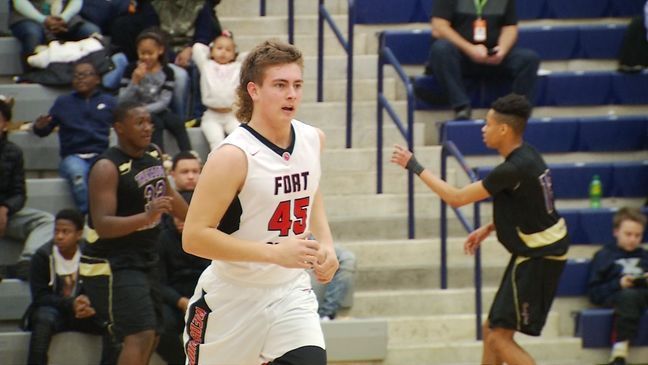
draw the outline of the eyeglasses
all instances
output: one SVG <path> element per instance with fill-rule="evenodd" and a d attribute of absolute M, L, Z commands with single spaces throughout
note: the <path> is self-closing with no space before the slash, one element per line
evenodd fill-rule
<path fill-rule="evenodd" d="M 96 74 L 96 72 L 86 71 L 88 72 L 75 72 L 72 76 L 76 79 L 83 79 L 91 76 L 95 76 Z"/>

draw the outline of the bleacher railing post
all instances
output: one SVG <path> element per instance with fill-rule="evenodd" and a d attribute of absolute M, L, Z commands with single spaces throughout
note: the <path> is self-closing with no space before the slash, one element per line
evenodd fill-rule
<path fill-rule="evenodd" d="M 481 265 L 481 252 L 480 248 L 477 248 L 474 259 L 474 274 L 475 296 L 476 320 L 476 340 L 482 340 L 482 288 Z M 480 203 L 476 202 L 474 205 L 474 223 L 473 227 L 476 229 L 481 226 L 480 219 Z"/>
<path fill-rule="evenodd" d="M 264 17 L 265 15 L 266 17 L 266 0 L 260 0 L 260 16 Z"/>
<path fill-rule="evenodd" d="M 383 106 L 382 102 L 383 88 L 383 68 L 384 64 L 383 45 L 384 38 L 381 32 L 379 40 L 378 63 L 377 78 L 378 76 L 377 96 L 377 131 L 376 129 L 377 137 L 377 146 L 376 144 L 377 162 L 377 186 L 376 188 L 377 194 L 382 194 L 383 190 L 382 184 L 383 180 L 382 157 L 383 133 Z"/>
<path fill-rule="evenodd" d="M 294 0 L 288 0 L 288 39 L 289 43 L 294 45 Z"/>
<path fill-rule="evenodd" d="M 448 234 L 447 225 L 447 204 L 440 198 L 440 231 L 441 237 L 440 272 L 440 285 L 441 289 L 447 289 L 447 238 Z M 445 181 L 447 181 L 447 151 L 445 143 L 443 142 L 441 152 L 441 174 L 440 178 Z"/>
<path fill-rule="evenodd" d="M 325 11 L 324 4 L 324 0 L 319 0 L 318 17 L 318 47 L 317 54 L 318 52 L 317 63 L 317 102 L 323 102 L 323 61 L 324 39 L 323 35 L 324 27 L 324 16 L 323 12 Z"/>
<path fill-rule="evenodd" d="M 354 36 L 355 14 L 355 0 L 349 0 L 348 5 L 348 22 L 347 45 L 347 88 L 346 99 L 347 103 L 346 108 L 346 148 L 352 148 L 352 114 L 353 98 L 354 62 Z"/>

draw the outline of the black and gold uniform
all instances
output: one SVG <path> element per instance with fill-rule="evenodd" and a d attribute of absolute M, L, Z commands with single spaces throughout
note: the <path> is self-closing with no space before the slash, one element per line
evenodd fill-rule
<path fill-rule="evenodd" d="M 85 289 L 99 317 L 104 321 L 117 341 L 128 335 L 147 330 L 158 330 L 161 323 L 161 297 L 156 270 L 158 257 L 156 250 L 156 243 L 160 234 L 159 221 L 124 236 L 113 238 L 101 238 L 92 229 L 88 235 L 88 244 L 81 259 L 80 271 Z M 110 147 L 97 160 L 106 159 L 113 163 L 118 172 L 117 201 L 116 216 L 130 216 L 145 212 L 153 199 L 167 194 L 167 182 L 159 150 L 152 144 L 148 151 L 141 158 L 132 158 L 117 147 Z"/>
<path fill-rule="evenodd" d="M 506 157 L 505 161 L 496 167 L 483 181 L 483 185 L 493 198 L 493 216 L 498 239 L 512 255 L 489 314 L 490 326 L 513 329 L 531 335 L 540 335 L 552 303 L 565 262 L 569 241 L 565 221 L 555 210 L 550 171 L 539 153 L 530 145 L 524 143 Z"/>

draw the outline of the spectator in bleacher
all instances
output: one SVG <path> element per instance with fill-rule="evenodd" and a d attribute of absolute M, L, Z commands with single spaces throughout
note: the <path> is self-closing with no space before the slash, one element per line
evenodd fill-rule
<path fill-rule="evenodd" d="M 189 34 L 187 28 L 193 28 L 193 36 L 177 54 L 175 58 L 175 65 L 183 68 L 187 70 L 189 74 L 189 80 L 191 88 L 191 104 L 189 105 L 188 118 L 198 119 L 202 116 L 206 108 L 202 103 L 200 84 L 200 72 L 194 63 L 192 63 L 193 47 L 197 44 L 209 45 L 216 37 L 222 33 L 222 29 L 217 14 L 216 7 L 222 0 L 200 0 L 203 4 L 201 9 L 198 12 L 189 27 L 179 27 L 179 29 L 173 29 L 176 34 L 180 33 L 184 30 L 185 34 Z M 198 1 L 193 0 L 193 4 Z M 183 24 L 187 22 L 179 22 Z"/>
<path fill-rule="evenodd" d="M 118 137 L 118 145 L 111 147 L 102 154 L 91 169 L 89 183 L 91 230 L 88 234 L 88 244 L 81 259 L 82 267 L 81 274 L 85 292 L 92 302 L 99 319 L 108 322 L 111 336 L 115 341 L 124 343 L 118 358 L 118 364 L 147 364 L 154 350 L 161 324 L 162 299 L 157 268 L 158 263 L 157 242 L 160 232 L 160 221 L 163 214 L 168 213 L 181 219 L 185 218 L 187 207 L 185 200 L 169 185 L 162 163 L 160 150 L 150 142 L 153 129 L 150 113 L 143 104 L 127 100 L 116 107 L 113 127 Z"/>
<path fill-rule="evenodd" d="M 194 152 L 185 151 L 181 151 L 173 157 L 170 175 L 172 177 L 174 184 L 176 190 L 180 192 L 186 192 L 188 191 L 193 192 L 197 184 L 200 173 L 202 168 L 200 160 Z"/>
<path fill-rule="evenodd" d="M 648 1 L 645 2 L 643 14 L 632 19 L 625 33 L 619 56 L 619 71 L 628 73 L 639 72 L 643 69 L 648 67 Z"/>
<path fill-rule="evenodd" d="M 518 31 L 515 0 L 435 0 L 431 20 L 433 40 L 425 73 L 434 76 L 445 93 L 455 113 L 455 119 L 460 120 L 471 119 L 471 103 L 463 82 L 463 76 L 474 76 L 507 77 L 513 79 L 512 92 L 524 95 L 531 101 L 539 65 L 539 57 L 534 51 L 515 47 Z"/>
<path fill-rule="evenodd" d="M 164 303 L 162 314 L 164 324 L 157 350 L 161 357 L 170 364 L 185 364 L 185 356 L 181 336 L 184 325 L 184 317 L 189 299 L 193 293 L 197 281 L 205 268 L 209 265 L 210 261 L 185 253 L 182 248 L 181 237 L 184 223 L 182 220 L 165 215 L 158 244 L 160 278 L 162 286 L 162 295 Z M 170 172 L 175 188 L 189 204 L 201 170 L 201 163 L 197 156 L 187 151 L 182 151 L 175 155 L 172 161 L 172 168 Z"/>
<path fill-rule="evenodd" d="M 190 298 L 193 294 L 197 282 L 202 273 L 212 261 L 186 253 L 182 247 L 182 234 L 184 222 L 177 218 L 166 216 L 167 222 L 163 228 L 158 243 L 160 277 L 162 285 L 162 294 L 164 302 L 163 311 L 163 329 L 157 349 L 162 358 L 170 364 L 185 364 L 185 355 L 181 337 L 184 327 L 184 319 Z M 194 188 L 180 192 L 189 204 Z M 194 159 L 184 159 L 179 161 L 198 161 Z M 177 187 L 183 184 L 176 181 Z"/>
<path fill-rule="evenodd" d="M 625 365 L 629 346 L 629 341 L 637 335 L 641 315 L 648 309 L 648 251 L 642 248 L 641 244 L 647 219 L 638 209 L 630 208 L 622 208 L 615 215 L 613 219 L 613 234 L 616 240 L 616 245 L 607 245 L 597 252 L 592 261 L 588 289 L 590 299 L 593 304 L 614 308 L 615 316 L 613 331 L 613 346 L 610 358 L 610 365 Z"/>
<path fill-rule="evenodd" d="M 0 238 L 7 238 L 25 243 L 18 262 L 14 265 L 1 268 L 6 277 L 27 280 L 29 275 L 29 263 L 32 256 L 40 246 L 52 239 L 54 220 L 53 216 L 47 212 L 25 207 L 26 197 L 26 181 L 25 177 L 23 153 L 20 147 L 7 140 L 6 133 L 12 114 L 13 100 L 0 96 Z"/>
<path fill-rule="evenodd" d="M 169 108 L 173 94 L 175 83 L 174 73 L 168 65 L 166 58 L 166 42 L 163 35 L 159 29 L 154 28 L 143 31 L 137 38 L 138 61 L 130 64 L 126 70 L 122 79 L 119 94 L 119 101 L 132 100 L 144 103 L 154 123 L 153 142 L 164 150 L 163 133 L 165 129 L 169 130 L 175 138 L 181 151 L 191 150 L 191 144 L 184 123 L 179 116 L 172 112 Z"/>
<path fill-rule="evenodd" d="M 347 295 L 349 290 L 353 283 L 356 269 L 356 257 L 351 251 L 339 245 L 335 245 L 335 252 L 340 266 L 329 283 L 324 285 L 324 290 L 319 301 L 318 313 L 322 321 L 327 321 L 335 319 L 338 311 L 341 307 Z M 313 286 L 320 285 L 313 274 L 311 272 L 311 282 Z"/>
<path fill-rule="evenodd" d="M 202 102 L 207 109 L 202 117 L 200 126 L 212 150 L 216 148 L 224 138 L 240 125 L 235 113 L 236 92 L 240 76 L 241 62 L 237 61 L 237 52 L 232 33 L 226 30 L 221 35 L 217 36 L 209 46 L 199 43 L 193 45 L 193 59 L 200 72 L 200 83 Z"/>
<path fill-rule="evenodd" d="M 94 24 L 82 18 L 79 14 L 84 0 L 11 0 L 12 4 L 9 23 L 12 33 L 21 42 L 23 55 L 25 59 L 34 52 L 37 47 L 55 39 L 66 40 L 78 40 L 86 38 L 95 33 L 100 33 L 100 28 Z"/>
<path fill-rule="evenodd" d="M 482 364 L 503 364 L 530 365 L 536 362 L 514 341 L 514 334 L 518 332 L 534 336 L 540 335 L 552 304 L 565 263 L 569 243 L 566 222 L 555 209 L 550 170 L 537 150 L 523 140 L 523 134 L 531 113 L 531 105 L 525 96 L 510 94 L 496 100 L 487 114 L 486 123 L 482 129 L 483 139 L 487 147 L 495 150 L 506 160 L 497 166 L 484 179 L 459 188 L 450 185 L 419 164 L 411 152 L 397 145 L 392 156 L 391 161 L 417 174 L 425 184 L 451 206 L 458 207 L 493 197 L 493 222 L 479 227 L 467 237 L 464 247 L 466 253 L 473 254 L 479 245 L 495 230 L 498 239 L 512 255 L 483 328 L 483 351 Z"/>
<path fill-rule="evenodd" d="M 94 334 L 101 334 L 105 332 L 103 325 L 95 319 L 95 311 L 88 297 L 82 293 L 81 284 L 78 279 L 79 263 L 83 243 L 84 217 L 80 212 L 70 209 L 62 209 L 56 216 L 53 240 L 46 243 L 38 249 L 32 260 L 31 266 L 30 285 L 32 296 L 32 301 L 24 316 L 24 329 L 32 331 L 29 346 L 28 364 L 33 365 L 48 364 L 47 355 L 52 337 L 57 333 L 67 331 L 76 331 Z"/>
<path fill-rule="evenodd" d="M 98 156 L 108 148 L 110 131 L 116 99 L 112 95 L 99 91 L 100 78 L 93 64 L 88 62 L 82 62 L 75 65 L 74 69 L 72 85 L 75 91 L 70 94 L 59 96 L 50 109 L 48 115 L 39 116 L 35 122 L 33 128 L 34 133 L 42 138 L 48 135 L 58 126 L 58 134 L 61 160 L 58 173 L 68 181 L 77 207 L 84 215 L 88 213 L 88 202 L 87 181 L 90 168 Z"/>

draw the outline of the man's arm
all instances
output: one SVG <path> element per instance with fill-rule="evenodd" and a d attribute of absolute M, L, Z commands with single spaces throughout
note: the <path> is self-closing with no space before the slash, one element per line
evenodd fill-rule
<path fill-rule="evenodd" d="M 396 145 L 392 155 L 391 162 L 395 163 L 405 168 L 412 170 L 419 175 L 422 181 L 442 199 L 451 206 L 458 207 L 488 198 L 490 194 L 486 189 L 481 181 L 474 182 L 461 188 L 457 188 L 449 184 L 418 164 L 412 153 L 408 150 L 401 146 Z M 413 166 L 414 164 L 419 166 Z"/>
<path fill-rule="evenodd" d="M 125 217 L 116 216 L 117 200 L 118 175 L 116 166 L 107 159 L 101 159 L 93 167 L 90 173 L 89 182 L 89 194 L 92 218 L 94 228 L 100 238 L 112 238 L 124 236 L 134 232 L 139 229 L 153 223 L 159 219 L 162 213 L 168 213 L 171 209 L 171 205 L 170 198 L 165 196 L 151 201 L 149 211 Z"/>
<path fill-rule="evenodd" d="M 172 215 L 175 217 L 183 221 L 186 219 L 188 209 L 188 205 L 184 198 L 173 188 L 171 186 L 167 177 L 166 182 L 166 186 L 168 187 L 167 192 L 167 196 L 171 197 Z"/>
<path fill-rule="evenodd" d="M 339 266 L 331 232 L 324 206 L 321 190 L 318 188 L 313 201 L 311 212 L 310 229 L 321 246 L 318 255 L 319 257 L 314 269 L 317 280 L 322 283 L 328 283 L 333 277 Z M 318 133 L 320 140 L 320 153 L 322 154 L 324 149 L 326 138 L 324 133 L 318 129 Z"/>

